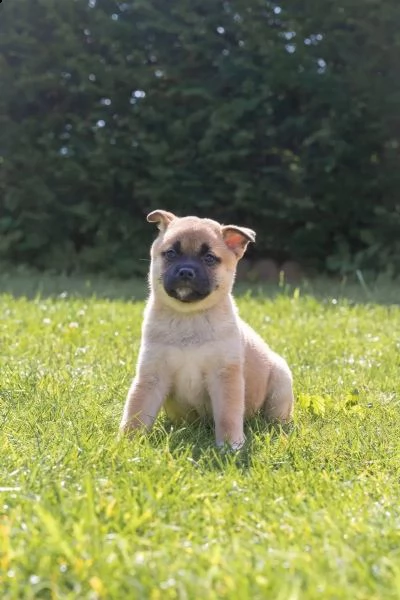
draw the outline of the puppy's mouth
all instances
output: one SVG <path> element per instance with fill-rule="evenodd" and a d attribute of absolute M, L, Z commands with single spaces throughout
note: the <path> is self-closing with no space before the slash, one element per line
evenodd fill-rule
<path fill-rule="evenodd" d="M 209 295 L 209 292 L 201 292 L 195 289 L 188 285 L 184 285 L 180 285 L 172 288 L 165 288 L 165 290 L 169 296 L 180 301 L 180 302 L 189 303 L 197 302 L 205 298 Z"/>
<path fill-rule="evenodd" d="M 212 283 L 203 264 L 199 261 L 185 258 L 172 263 L 162 275 L 162 281 L 164 289 L 169 296 L 183 303 L 195 303 L 200 301 L 207 297 L 212 291 Z"/>

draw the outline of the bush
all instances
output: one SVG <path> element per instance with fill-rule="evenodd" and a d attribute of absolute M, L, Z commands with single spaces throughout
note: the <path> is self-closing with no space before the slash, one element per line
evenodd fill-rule
<path fill-rule="evenodd" d="M 145 213 L 162 206 L 180 214 L 194 213 L 256 228 L 258 241 L 252 251 L 254 256 L 269 256 L 282 261 L 290 257 L 335 272 L 357 268 L 400 269 L 400 211 L 396 198 L 399 189 L 397 111 L 400 87 L 395 62 L 400 43 L 396 27 L 400 17 L 398 0 L 360 2 L 351 0 L 341 2 L 289 1 L 283 7 L 259 0 L 229 2 L 133 0 L 117 3 L 106 0 L 14 0 L 0 6 L 0 19 L 1 153 L 0 257 L 45 268 L 105 270 L 124 275 L 146 271 L 151 229 L 145 222 Z"/>

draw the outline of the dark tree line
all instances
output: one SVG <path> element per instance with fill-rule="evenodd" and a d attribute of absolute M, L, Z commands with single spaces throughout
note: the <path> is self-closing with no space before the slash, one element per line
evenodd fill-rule
<path fill-rule="evenodd" d="M 195 213 L 256 228 L 259 236 L 253 254 L 282 260 L 294 258 L 322 269 L 345 271 L 357 268 L 400 270 L 399 142 L 400 74 L 400 3 L 396 0 L 287 0 L 281 4 L 264 0 L 125 0 L 7 0 L 0 7 L 0 258 L 46 268 L 104 270 L 125 275 L 143 270 L 152 233 L 143 216 L 151 209 L 162 206 L 179 214 Z"/>

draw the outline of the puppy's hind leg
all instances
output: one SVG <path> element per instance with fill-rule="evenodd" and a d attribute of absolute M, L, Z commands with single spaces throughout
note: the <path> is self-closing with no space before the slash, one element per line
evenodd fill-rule
<path fill-rule="evenodd" d="M 267 397 L 263 407 L 264 416 L 270 422 L 284 424 L 290 422 L 293 416 L 294 404 L 294 400 L 292 380 L 292 376 L 289 368 L 286 362 L 283 358 L 277 356 L 278 360 L 274 365 L 270 376 Z"/>

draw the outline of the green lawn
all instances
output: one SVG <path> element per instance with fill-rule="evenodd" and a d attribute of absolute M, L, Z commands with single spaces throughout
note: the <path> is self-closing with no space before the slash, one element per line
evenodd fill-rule
<path fill-rule="evenodd" d="M 268 430 L 260 421 L 249 424 L 247 448 L 236 455 L 220 455 L 213 447 L 213 431 L 193 426 L 173 431 L 161 416 L 152 434 L 118 442 L 116 434 L 124 400 L 137 357 L 143 302 L 130 299 L 143 297 L 143 284 L 61 279 L 34 279 L 25 273 L 0 277 L 0 348 L 0 599 L 22 598 L 189 599 L 352 599 L 400 599 L 400 327 L 399 286 L 347 287 L 336 284 L 298 290 L 284 288 L 237 298 L 241 313 L 277 351 L 284 355 L 293 369 L 297 402 L 295 422 L 290 433 Z"/>

